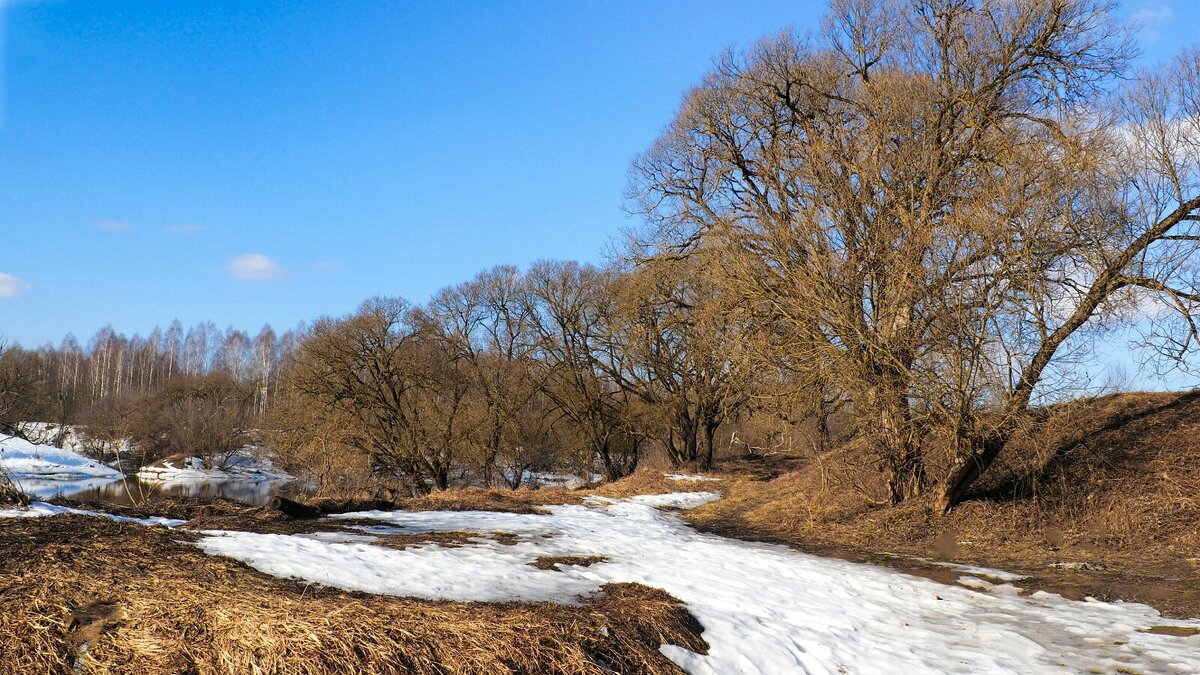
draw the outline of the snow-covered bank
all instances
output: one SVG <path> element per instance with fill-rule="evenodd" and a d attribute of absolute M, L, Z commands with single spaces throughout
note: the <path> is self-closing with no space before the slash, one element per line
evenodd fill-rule
<path fill-rule="evenodd" d="M 357 538 L 291 536 L 215 531 L 198 544 L 207 552 L 238 558 L 267 573 L 377 593 L 463 600 L 572 600 L 609 582 L 636 582 L 663 589 L 684 601 L 703 625 L 711 649 L 707 657 L 667 645 L 661 651 L 692 673 L 789 672 L 832 673 L 1137 671 L 1171 673 L 1200 672 L 1200 636 L 1182 637 L 1141 632 L 1159 625 L 1200 627 L 1200 622 L 1168 621 L 1147 605 L 1072 601 L 1042 591 L 1025 598 L 1013 587 L 970 577 L 983 591 L 944 585 L 884 568 L 803 554 L 780 546 L 747 543 L 698 532 L 656 507 L 689 508 L 717 497 L 714 493 L 688 493 L 617 500 L 595 499 L 585 506 L 554 506 L 547 515 L 486 512 L 371 512 L 344 514 L 338 518 L 379 520 L 380 525 L 362 528 L 364 535 L 446 531 L 507 532 L 520 538 L 511 546 L 484 537 L 457 549 L 431 545 L 404 550 L 388 549 Z M 540 570 L 528 564 L 540 556 L 604 556 L 608 561 L 587 567 L 560 566 L 559 570 Z"/>
<path fill-rule="evenodd" d="M 292 479 L 290 475 L 275 468 L 273 462 L 256 448 L 249 447 L 237 452 L 220 466 L 212 466 L 206 461 L 199 457 L 174 456 L 163 459 L 141 468 L 136 475 L 144 481 L 169 483 L 181 482 L 244 481 L 284 481 Z"/>
<path fill-rule="evenodd" d="M 20 438 L 5 436 L 0 436 L 0 469 L 15 479 L 26 478 L 39 478 L 45 480 L 72 480 L 93 477 L 117 477 L 121 475 L 118 470 L 90 459 L 76 452 L 48 445 L 35 444 Z"/>
<path fill-rule="evenodd" d="M 168 527 L 177 527 L 187 522 L 183 520 L 166 518 L 157 516 L 148 518 L 133 518 L 102 512 L 79 509 L 34 501 L 26 508 L 18 508 L 0 509 L 0 518 L 40 517 L 67 514 L 75 514 L 107 518 L 119 522 L 147 525 L 160 525 Z"/>

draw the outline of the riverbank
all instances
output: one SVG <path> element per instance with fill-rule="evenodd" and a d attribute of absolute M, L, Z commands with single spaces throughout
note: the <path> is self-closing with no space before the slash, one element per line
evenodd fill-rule
<path fill-rule="evenodd" d="M 294 518 L 270 508 L 186 499 L 138 507 L 181 518 L 154 527 L 134 508 L 121 510 L 120 520 L 77 512 L 0 520 L 0 543 L 12 564 L 0 569 L 0 593 L 12 631 L 0 643 L 0 663 L 16 672 L 191 672 L 206 673 L 463 672 L 666 673 L 823 671 L 882 672 L 895 668 L 934 671 L 966 667 L 978 671 L 1032 672 L 1079 671 L 1190 672 L 1200 667 L 1200 622 L 1170 621 L 1145 605 L 1085 603 L 1011 586 L 1015 577 L 999 570 L 956 568 L 952 584 L 879 567 L 697 532 L 679 517 L 718 503 L 725 477 L 704 481 L 646 473 L 593 492 L 547 492 L 539 496 L 572 503 L 540 505 L 537 491 L 493 492 L 470 490 L 412 503 L 409 510 L 377 510 L 381 504 L 344 504 L 355 511 L 318 518 Z"/>
<path fill-rule="evenodd" d="M 0 478 L 6 478 L 16 489 L 30 498 L 46 500 L 60 499 L 111 506 L 127 506 L 164 498 L 224 498 L 252 505 L 263 505 L 292 480 L 291 476 L 276 468 L 265 449 L 249 446 L 230 455 L 217 467 L 200 458 L 178 455 L 149 464 L 129 476 L 119 469 L 116 462 L 105 464 L 83 454 L 77 442 L 68 449 L 7 436 L 0 438 Z"/>

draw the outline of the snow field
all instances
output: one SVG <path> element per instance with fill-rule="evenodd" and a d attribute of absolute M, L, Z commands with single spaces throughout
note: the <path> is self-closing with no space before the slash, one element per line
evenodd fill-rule
<path fill-rule="evenodd" d="M 364 535 L 275 535 L 240 532 L 212 532 L 198 544 L 207 552 L 241 559 L 265 573 L 376 593 L 468 601 L 518 600 L 571 602 L 609 582 L 635 582 L 663 589 L 683 601 L 703 626 L 711 653 L 703 655 L 665 644 L 661 651 L 690 673 L 882 673 L 917 672 L 984 673 L 1111 672 L 1200 673 L 1200 636 L 1180 637 L 1139 632 L 1160 625 L 1200 627 L 1199 621 L 1168 621 L 1146 605 L 1071 601 L 1043 591 L 1024 597 L 1014 587 L 968 576 L 965 580 L 980 590 L 940 584 L 885 568 L 798 553 L 782 546 L 748 543 L 698 532 L 658 507 L 690 508 L 719 497 L 711 492 L 642 496 L 624 500 L 593 498 L 585 506 L 552 506 L 545 515 L 486 512 L 367 512 L 344 514 L 334 518 L 376 520 L 380 525 L 360 528 Z M 462 547 L 448 548 L 432 544 L 400 551 L 373 545 L 368 537 L 381 534 L 476 530 L 482 537 Z M 586 567 L 559 566 L 561 571 L 539 570 L 528 564 L 539 556 L 605 556 L 609 561 Z M 508 546 L 484 536 L 491 531 L 518 534 L 518 543 Z"/>

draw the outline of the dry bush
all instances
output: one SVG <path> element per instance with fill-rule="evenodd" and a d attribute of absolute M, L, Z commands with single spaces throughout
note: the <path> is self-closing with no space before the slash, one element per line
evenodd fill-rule
<path fill-rule="evenodd" d="M 682 606 L 664 592 L 632 584 L 609 584 L 600 595 L 575 606 L 540 603 L 487 604 L 428 601 L 335 591 L 267 577 L 233 560 L 208 556 L 184 541 L 188 533 L 75 516 L 13 520 L 0 531 L 6 563 L 0 575 L 0 673 L 284 673 L 679 673 L 679 669 L 658 652 L 659 644 L 677 644 L 702 653 L 707 650 L 698 625 Z"/>
<path fill-rule="evenodd" d="M 268 419 L 267 444 L 275 451 L 277 464 L 296 478 L 298 485 L 311 487 L 311 499 L 342 499 L 374 497 L 382 486 L 381 481 L 372 474 L 369 456 L 351 445 L 354 420 L 334 411 L 326 411 L 318 415 L 301 398 L 283 397 L 272 411 Z"/>
<path fill-rule="evenodd" d="M 81 419 L 83 436 L 97 448 L 99 456 L 128 442 L 134 461 L 141 466 L 172 455 L 199 456 L 215 467 L 223 466 L 230 456 L 249 441 L 246 431 L 253 423 L 253 392 L 227 374 L 215 373 L 202 376 L 178 376 L 168 379 L 153 393 L 114 394 L 103 397 L 85 411 Z"/>
<path fill-rule="evenodd" d="M 0 470 L 0 506 L 6 506 L 10 505 L 21 506 L 29 505 L 29 497 L 15 487 L 4 472 Z"/>

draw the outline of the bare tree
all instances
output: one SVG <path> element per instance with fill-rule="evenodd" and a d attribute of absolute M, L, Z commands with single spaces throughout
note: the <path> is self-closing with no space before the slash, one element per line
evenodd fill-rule
<path fill-rule="evenodd" d="M 321 319 L 301 341 L 290 360 L 286 384 L 289 396 L 296 396 L 309 409 L 313 424 L 321 425 L 325 415 L 355 422 L 344 440 L 368 457 L 373 474 L 403 478 L 414 493 L 447 488 L 466 434 L 471 429 L 466 402 L 469 384 L 458 356 L 440 349 L 436 341 L 421 333 L 421 323 L 404 301 L 397 299 L 376 299 L 366 302 L 356 314 L 340 320 Z"/>
<path fill-rule="evenodd" d="M 1015 2 L 849 0 L 834 3 L 823 33 L 811 42 L 785 34 L 762 42 L 743 57 L 728 55 L 688 97 L 670 129 L 634 166 L 631 195 L 654 227 L 645 242 L 672 256 L 707 249 L 720 256 L 728 290 L 759 314 L 770 337 L 801 353 L 824 380 L 849 397 L 863 433 L 874 439 L 895 502 L 920 493 L 929 485 L 920 441 L 930 426 L 971 411 L 989 394 L 978 373 L 986 350 L 974 345 L 1008 278 L 1040 274 L 1058 246 L 1071 245 L 1060 220 L 1037 215 L 1036 207 L 1062 204 L 1064 177 L 1078 170 L 1076 146 L 1089 140 L 1077 107 L 1124 68 L 1131 50 L 1107 3 L 1087 0 L 1026 0 Z M 946 377 L 957 368 L 968 377 Z"/>
<path fill-rule="evenodd" d="M 29 420 L 27 416 L 36 384 L 35 374 L 27 360 L 23 358 L 20 351 L 9 348 L 4 342 L 0 341 L 0 434 L 23 437 L 19 423 Z"/>
<path fill-rule="evenodd" d="M 721 296 L 712 279 L 712 268 L 699 263 L 699 258 L 650 257 L 641 258 L 630 271 L 615 276 L 610 287 L 617 304 L 607 339 L 624 358 L 599 360 L 606 373 L 656 412 L 665 430 L 662 440 L 670 460 L 675 466 L 694 465 L 709 469 L 714 457 L 714 437 L 719 426 L 746 404 L 751 388 L 747 369 L 738 352 L 744 335 L 742 320 L 745 313 Z"/>
<path fill-rule="evenodd" d="M 501 457 L 508 454 L 513 461 L 529 450 L 517 439 L 522 418 L 540 387 L 532 363 L 534 350 L 532 306 L 525 298 L 525 279 L 514 266 L 502 266 L 480 273 L 474 280 L 440 291 L 429 303 L 424 315 L 430 334 L 459 359 L 471 383 L 472 397 L 478 404 L 481 421 L 473 437 L 479 470 L 485 486 L 491 485 Z M 505 474 L 505 481 L 519 484 L 522 477 Z"/>
<path fill-rule="evenodd" d="M 584 471 L 589 473 L 597 463 L 608 480 L 616 480 L 633 472 L 639 462 L 646 437 L 645 427 L 637 422 L 634 395 L 620 385 L 620 380 L 628 370 L 624 356 L 610 338 L 615 307 L 610 290 L 612 273 L 576 263 L 540 262 L 528 272 L 530 312 L 537 337 L 537 362 L 545 396 L 550 399 L 585 452 Z"/>
<path fill-rule="evenodd" d="M 939 493 L 939 505 L 948 510 L 963 498 L 974 481 L 994 462 L 1012 433 L 1014 422 L 1023 416 L 1053 373 L 1056 362 L 1086 328 L 1104 320 L 1142 321 L 1148 325 L 1141 343 L 1174 366 L 1185 367 L 1200 338 L 1195 314 L 1200 300 L 1200 171 L 1200 56 L 1195 51 L 1181 54 L 1168 69 L 1135 77 L 1106 107 L 1092 113 L 1110 115 L 1062 154 L 1076 159 L 1077 173 L 1062 183 L 1063 206 L 1054 219 L 1066 241 L 1046 253 L 1046 261 L 1036 266 L 1041 275 L 1028 277 L 1023 284 L 1010 283 L 990 321 L 991 359 L 985 362 L 998 392 L 996 404 L 984 424 L 974 424 L 969 441 L 957 454 Z"/>

